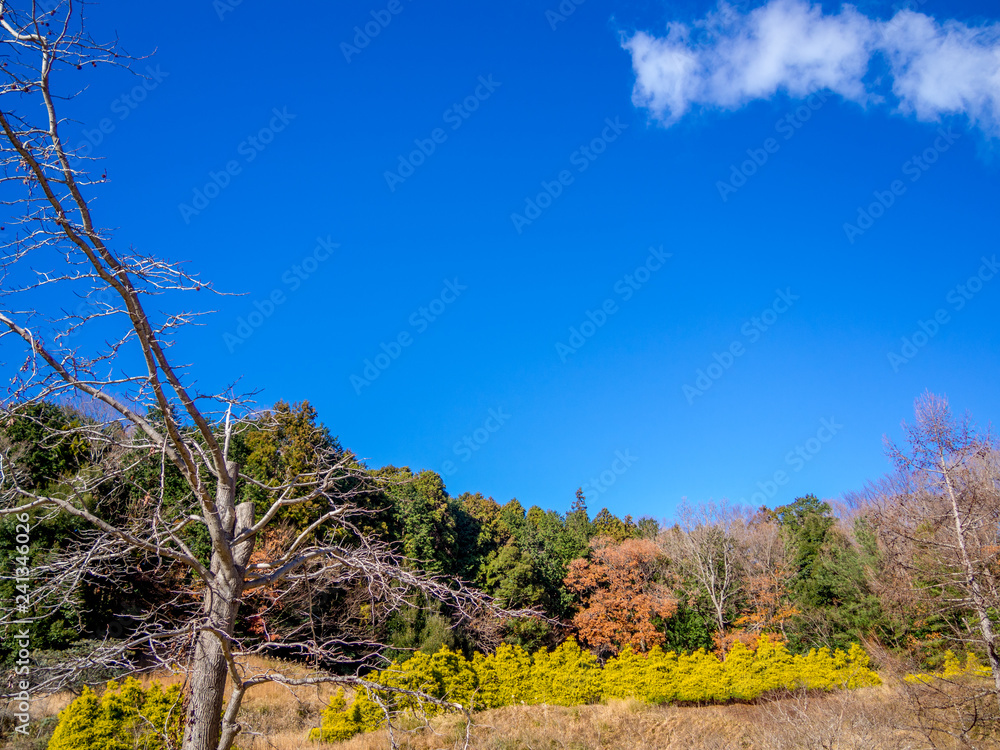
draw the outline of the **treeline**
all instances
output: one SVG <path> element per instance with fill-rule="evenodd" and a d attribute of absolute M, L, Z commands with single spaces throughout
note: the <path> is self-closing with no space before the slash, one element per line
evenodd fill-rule
<path fill-rule="evenodd" d="M 238 634 L 266 641 L 275 652 L 303 638 L 340 639 L 340 668 L 357 669 L 373 641 L 387 644 L 389 658 L 404 659 L 416 650 L 433 655 L 444 645 L 467 654 L 505 642 L 533 651 L 558 645 L 571 635 L 603 661 L 629 648 L 642 653 L 656 647 L 685 654 L 702 648 L 723 655 L 739 642 L 754 649 L 762 633 L 780 638 L 794 654 L 820 647 L 849 650 L 851 643 L 874 641 L 915 657 L 931 669 L 943 655 L 944 634 L 966 629 L 968 611 L 937 607 L 900 593 L 897 557 L 879 530 L 886 517 L 861 499 L 835 513 L 831 505 L 810 494 L 774 508 L 747 509 L 710 504 L 681 508 L 674 522 L 664 525 L 650 518 L 618 518 L 603 507 L 594 514 L 581 490 L 559 511 L 468 493 L 452 497 L 439 474 L 391 466 L 375 468 L 356 465 L 366 479 L 346 474 L 341 489 L 359 509 L 350 527 L 445 581 L 463 579 L 511 609 L 535 609 L 539 616 L 503 622 L 457 622 L 447 607 L 414 598 L 409 607 L 390 609 L 364 591 L 313 580 L 290 591 L 262 588 L 250 598 Z M 130 633 L 150 609 L 186 611 L 198 605 L 196 580 L 154 584 L 157 560 L 136 555 L 132 569 L 89 573 L 85 585 L 47 611 L 31 610 L 33 648 L 55 652 Z M 231 453 L 249 479 L 238 486 L 239 500 L 265 501 L 264 487 L 278 487 L 309 471 L 319 448 L 344 451 L 308 403 L 279 403 L 234 435 Z M 48 404 L 28 407 L 0 424 L 0 447 L 18 457 L 21 485 L 51 493 L 73 493 L 72 479 L 100 461 L 94 450 L 116 451 L 113 435 L 100 449 L 73 441 L 72 424 L 92 418 L 75 409 Z M 89 509 L 108 520 L 181 510 L 193 501 L 171 463 L 152 453 L 115 457 L 129 467 L 124 480 L 109 481 L 83 499 Z M 35 514 L 29 555 L 32 568 L 44 575 L 47 560 L 90 530 L 67 513 Z M 282 510 L 276 530 L 257 543 L 259 553 L 286 543 L 318 519 L 321 507 L 301 503 Z M 14 518 L 0 519 L 0 599 L 13 602 L 17 562 Z M 180 531 L 189 547 L 207 559 L 207 540 L 197 524 Z M 5 637 L 2 656 L 9 660 L 13 646 Z"/>

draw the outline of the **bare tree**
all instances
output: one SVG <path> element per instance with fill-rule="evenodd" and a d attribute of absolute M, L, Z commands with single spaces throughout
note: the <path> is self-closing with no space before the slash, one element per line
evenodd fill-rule
<path fill-rule="evenodd" d="M 679 511 L 680 524 L 662 531 L 659 542 L 665 554 L 676 566 L 682 577 L 694 583 L 699 591 L 706 596 L 711 605 L 718 633 L 724 633 L 732 618 L 733 605 L 740 588 L 740 561 L 744 556 L 744 544 L 742 540 L 745 524 L 742 514 L 723 502 L 720 506 L 710 502 L 696 508 L 684 504 Z"/>
<path fill-rule="evenodd" d="M 1000 644 L 991 615 L 1000 607 L 1000 454 L 993 436 L 978 432 L 968 415 L 960 419 L 953 418 L 947 400 L 927 392 L 915 402 L 915 423 L 904 424 L 907 446 L 902 449 L 887 440 L 887 451 L 895 465 L 895 473 L 868 486 L 861 499 L 870 507 L 870 513 L 891 566 L 899 570 L 895 580 L 910 583 L 913 594 L 922 598 L 933 597 L 934 605 L 962 614 L 965 628 L 955 636 L 962 640 L 978 644 L 985 652 L 994 679 L 996 698 L 1000 704 Z M 971 624 L 963 616 L 971 615 Z"/>
<path fill-rule="evenodd" d="M 242 727 L 237 718 L 246 690 L 264 682 L 296 683 L 326 681 L 365 684 L 355 676 L 322 675 L 302 681 L 274 673 L 248 675 L 239 656 L 267 645 L 234 638 L 234 626 L 247 596 L 271 587 L 280 595 L 307 586 L 360 588 L 386 612 L 405 605 L 414 588 L 446 604 L 461 617 L 503 616 L 486 597 L 464 587 L 413 572 L 412 565 L 357 529 L 354 501 L 368 479 L 350 453 L 333 451 L 317 456 L 312 470 L 278 483 L 262 483 L 243 473 L 230 454 L 233 441 L 253 411 L 248 401 L 226 389 L 220 394 L 201 393 L 168 351 L 176 333 L 200 313 L 153 313 L 149 303 L 155 299 L 174 304 L 187 292 L 213 293 L 212 287 L 180 265 L 128 249 L 94 218 L 91 201 L 103 177 L 90 177 L 93 163 L 67 146 L 62 132 L 73 125 L 58 115 L 58 104 L 75 93 L 65 79 L 80 69 L 114 65 L 128 70 L 132 60 L 116 45 L 97 44 L 84 30 L 81 3 L 65 0 L 43 9 L 33 1 L 20 10 L 0 1 L 0 27 L 4 49 L 0 71 L 0 195 L 9 215 L 0 282 L 0 334 L 8 353 L 20 348 L 25 355 L 3 405 L 6 415 L 24 414 L 26 405 L 80 398 L 103 407 L 108 416 L 83 420 L 63 432 L 90 450 L 92 462 L 52 490 L 28 485 L 11 449 L 0 455 L 3 494 L 0 515 L 61 512 L 78 519 L 81 525 L 62 556 L 47 566 L 35 594 L 42 606 L 59 607 L 88 576 L 125 576 L 143 561 L 153 561 L 152 573 L 164 580 L 188 579 L 192 584 L 167 606 L 142 613 L 121 643 L 109 643 L 45 676 L 39 689 L 57 690 L 80 669 L 100 663 L 124 670 L 134 666 L 134 653 L 153 665 L 187 664 L 183 750 L 229 750 Z M 128 513 L 109 519 L 92 508 L 91 498 L 106 482 L 127 481 L 131 468 L 148 461 L 159 462 L 159 479 L 144 488 L 143 500 Z M 322 509 L 294 538 L 277 550 L 257 544 L 286 509 L 306 505 Z M 300 651 L 327 662 L 344 657 L 344 642 L 301 640 Z M 172 471 L 181 477 L 187 493 L 185 503 L 168 502 L 165 479 Z M 237 498 L 240 486 L 253 485 L 268 498 L 261 511 Z M 205 558 L 191 549 L 188 530 L 202 528 L 211 550 Z M 223 700 L 227 677 L 233 686 L 228 702 Z"/>
<path fill-rule="evenodd" d="M 737 549 L 740 554 L 739 567 L 742 584 L 741 589 L 747 611 L 736 623 L 745 627 L 746 633 L 752 636 L 780 630 L 783 636 L 786 621 L 799 611 L 789 603 L 789 584 L 793 574 L 780 524 L 766 513 L 757 513 L 743 525 L 735 527 L 734 534 L 738 538 Z"/>

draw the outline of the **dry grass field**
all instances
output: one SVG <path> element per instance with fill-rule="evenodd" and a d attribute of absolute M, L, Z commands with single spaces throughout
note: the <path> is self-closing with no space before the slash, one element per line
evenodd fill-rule
<path fill-rule="evenodd" d="M 886 688 L 872 688 L 853 693 L 816 696 L 793 696 L 763 703 L 716 706 L 657 707 L 634 701 L 613 701 L 607 704 L 566 708 L 549 706 L 512 707 L 476 714 L 470 747 L 480 750 L 724 750 L 747 747 L 762 750 L 790 750 L 794 748 L 842 750 L 923 748 L 930 746 L 915 733 L 899 727 L 896 696 Z M 409 750 L 449 750 L 463 748 L 465 725 L 454 716 L 436 720 L 430 731 L 396 734 L 400 747 Z M 374 750 L 387 747 L 385 731 L 359 736 L 338 746 L 338 750 Z M 294 745 L 286 745 L 280 750 L 290 750 Z"/>
<path fill-rule="evenodd" d="M 696 706 L 653 706 L 635 701 L 613 701 L 606 704 L 572 707 L 540 706 L 511 707 L 474 714 L 469 747 L 478 750 L 716 750 L 747 748 L 757 750 L 915 750 L 925 748 L 967 748 L 977 750 L 1000 748 L 1000 723 L 989 701 L 980 701 L 977 711 L 950 705 L 963 686 L 944 691 L 916 692 L 896 675 L 883 673 L 885 684 L 880 687 L 824 694 L 789 694 L 747 704 Z M 309 729 L 319 725 L 320 712 L 335 689 L 328 686 L 292 689 L 271 683 L 252 690 L 244 702 L 243 719 L 253 732 L 241 738 L 240 750 L 334 750 L 381 750 L 390 746 L 386 731 L 365 734 L 335 745 L 309 743 L 306 738 Z M 418 726 L 417 720 L 394 731 L 395 743 L 406 750 L 457 750 L 465 745 L 466 726 L 463 717 L 448 714 Z M 67 693 L 35 701 L 33 712 L 37 718 L 50 717 L 41 736 L 28 741 L 19 739 L 4 746 L 10 750 L 44 750 L 56 715 L 73 697 Z M 276 667 L 277 663 L 257 658 L 246 666 L 258 673 Z M 169 684 L 180 679 L 169 675 L 160 680 Z M 305 667 L 291 667 L 301 675 L 309 673 Z"/>

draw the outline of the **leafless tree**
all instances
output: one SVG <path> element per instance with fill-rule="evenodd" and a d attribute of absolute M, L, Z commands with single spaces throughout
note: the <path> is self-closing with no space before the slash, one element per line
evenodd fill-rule
<path fill-rule="evenodd" d="M 719 505 L 707 503 L 695 508 L 685 504 L 679 511 L 680 523 L 663 531 L 658 540 L 665 554 L 675 565 L 682 578 L 692 581 L 710 602 L 718 632 L 723 633 L 731 621 L 732 606 L 740 588 L 740 561 L 744 554 L 743 534 L 745 523 L 742 512 L 723 503 Z"/>
<path fill-rule="evenodd" d="M 736 526 L 733 533 L 737 538 L 737 548 L 740 554 L 739 566 L 742 583 L 741 592 L 744 596 L 747 613 L 742 619 L 749 635 L 780 630 L 783 636 L 786 620 L 799 611 L 789 604 L 789 584 L 793 574 L 793 568 L 788 557 L 786 541 L 778 521 L 763 513 L 757 513 L 744 524 Z"/>
<path fill-rule="evenodd" d="M 913 595 L 933 599 L 933 604 L 972 619 L 956 637 L 978 644 L 985 652 L 994 679 L 996 698 L 1000 704 L 1000 644 L 991 615 L 1000 609 L 1000 452 L 992 435 L 978 431 L 969 417 L 953 418 L 947 399 L 926 392 L 915 404 L 915 422 L 904 426 L 907 444 L 903 449 L 887 440 L 887 450 L 895 465 L 895 473 L 869 485 L 860 499 L 867 505 L 890 565 L 898 571 L 895 580 L 910 583 Z"/>
<path fill-rule="evenodd" d="M 0 1 L 3 53 L 0 68 L 0 197 L 9 217 L 0 276 L 0 326 L 6 359 L 23 350 L 24 358 L 3 403 L 5 416 L 23 413 L 25 405 L 79 398 L 102 406 L 109 416 L 83 420 L 64 434 L 88 447 L 94 461 L 50 492 L 26 485 L 14 451 L 0 454 L 3 490 L 0 515 L 61 512 L 80 519 L 80 530 L 63 555 L 49 564 L 35 593 L 42 606 L 58 607 L 87 576 L 126 576 L 138 560 L 153 561 L 153 573 L 165 581 L 184 579 L 195 582 L 166 607 L 142 613 L 123 642 L 105 644 L 93 653 L 45 676 L 39 689 L 59 689 L 77 670 L 100 663 L 127 670 L 138 652 L 149 663 L 171 666 L 181 662 L 187 671 L 183 750 L 229 750 L 242 727 L 237 718 L 245 691 L 262 682 L 304 683 L 276 673 L 248 674 L 239 656 L 261 645 L 234 638 L 234 625 L 246 598 L 270 586 L 283 592 L 303 585 L 360 587 L 388 610 L 406 605 L 407 595 L 417 588 L 465 617 L 504 615 L 485 597 L 464 587 L 419 574 L 388 548 L 358 531 L 354 496 L 366 479 L 351 454 L 333 451 L 316 457 L 314 469 L 276 485 L 256 483 L 270 498 L 262 513 L 250 502 L 237 502 L 237 486 L 256 482 L 231 457 L 231 443 L 253 406 L 227 389 L 220 394 L 200 393 L 185 369 L 167 355 L 176 334 L 200 312 L 155 313 L 150 303 L 178 305 L 184 293 L 212 294 L 213 288 L 179 264 L 136 252 L 100 225 L 91 210 L 102 176 L 88 157 L 69 148 L 62 132 L 73 126 L 57 113 L 62 101 L 75 95 L 79 71 L 115 65 L 129 71 L 133 61 L 115 44 L 98 44 L 85 32 L 81 2 L 62 0 L 42 8 L 33 1 L 18 9 Z M 90 500 L 102 483 L 125 478 L 137 461 L 159 461 L 160 481 L 144 488 L 143 502 L 119 518 L 106 518 L 92 510 Z M 287 545 L 251 562 L 255 546 L 284 510 L 305 504 L 323 508 Z M 301 652 L 332 661 L 343 656 L 343 643 L 301 641 Z M 188 504 L 168 504 L 164 486 L 168 471 L 177 471 L 188 491 Z M 185 539 L 190 527 L 203 528 L 211 545 L 208 560 L 197 555 Z M 304 680 L 362 684 L 358 677 L 326 674 Z M 227 676 L 233 689 L 224 702 Z"/>

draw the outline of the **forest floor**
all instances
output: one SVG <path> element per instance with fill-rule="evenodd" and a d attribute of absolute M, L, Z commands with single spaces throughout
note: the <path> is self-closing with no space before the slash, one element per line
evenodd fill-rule
<path fill-rule="evenodd" d="M 962 748 L 988 750 L 1000 748 L 1000 721 L 990 700 L 979 701 L 978 715 L 966 703 L 957 708 L 952 698 L 970 695 L 969 685 L 917 693 L 896 675 L 881 673 L 886 683 L 879 687 L 828 693 L 792 693 L 746 703 L 699 706 L 655 706 L 636 701 L 618 701 L 586 706 L 518 706 L 474 713 L 468 747 L 474 750 L 768 750 L 916 750 L 926 748 Z M 382 750 L 390 744 L 385 730 L 360 735 L 339 744 L 320 744 L 307 741 L 308 730 L 319 725 L 321 712 L 336 689 L 330 686 L 290 688 L 270 682 L 248 692 L 241 717 L 254 733 L 242 735 L 238 745 L 241 750 Z M 428 724 L 395 729 L 394 739 L 403 750 L 458 750 L 466 746 L 466 723 L 460 715 L 435 716 Z M 40 732 L 32 739 L 19 738 L 1 746 L 10 750 L 45 750 L 59 711 L 74 698 L 69 692 L 34 701 L 32 712 L 39 725 Z M 250 665 L 257 671 L 276 668 L 308 675 L 305 667 L 255 658 Z M 180 679 L 169 675 L 159 681 L 170 684 Z"/>

